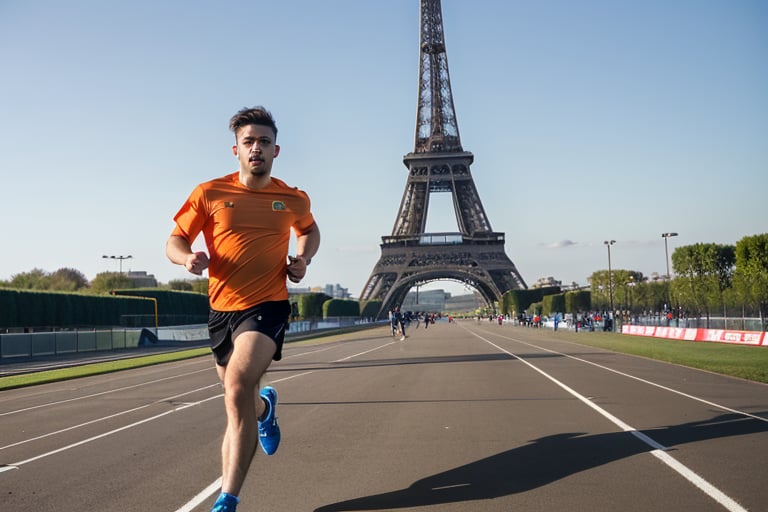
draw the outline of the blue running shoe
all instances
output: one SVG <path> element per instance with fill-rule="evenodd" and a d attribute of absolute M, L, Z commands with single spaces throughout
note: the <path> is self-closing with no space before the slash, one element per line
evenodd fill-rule
<path fill-rule="evenodd" d="M 233 495 L 226 493 L 221 493 L 210 512 L 235 512 L 237 505 L 239 502 L 239 498 Z"/>
<path fill-rule="evenodd" d="M 278 400 L 276 391 L 272 386 L 267 386 L 260 391 L 260 396 L 269 404 L 269 411 L 266 418 L 258 423 L 259 442 L 264 452 L 268 455 L 272 455 L 277 451 L 281 437 L 276 415 L 276 407 Z"/>

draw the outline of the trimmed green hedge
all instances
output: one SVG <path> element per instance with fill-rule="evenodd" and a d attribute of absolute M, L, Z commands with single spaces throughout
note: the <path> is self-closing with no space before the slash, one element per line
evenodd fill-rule
<path fill-rule="evenodd" d="M 583 312 L 591 310 L 591 292 L 586 290 L 581 291 L 569 292 L 565 293 L 565 312 L 576 313 Z"/>
<path fill-rule="evenodd" d="M 0 327 L 7 328 L 71 327 L 98 326 L 111 326 L 120 325 L 121 315 L 154 315 L 154 306 L 150 301 L 128 297 L 98 296 L 70 293 L 45 292 L 5 289 L 0 289 Z"/>
<path fill-rule="evenodd" d="M 363 318 L 377 318 L 382 307 L 383 301 L 381 300 L 369 300 L 364 303 L 361 308 L 361 312 L 360 316 Z"/>
<path fill-rule="evenodd" d="M 565 294 L 554 294 L 552 295 L 547 295 L 542 298 L 542 313 L 546 315 L 551 315 L 557 313 L 564 313 L 566 303 L 565 298 Z"/>
<path fill-rule="evenodd" d="M 206 319 L 208 314 L 208 298 L 204 294 L 153 289 L 127 290 L 116 291 L 114 295 L 91 295 L 76 293 L 31 291 L 27 290 L 0 289 L 0 328 L 48 328 L 99 327 L 125 325 L 124 319 L 131 316 L 152 319 L 143 323 L 153 326 L 155 311 L 154 302 L 140 297 L 150 297 L 157 300 L 160 319 L 168 319 L 168 323 L 160 321 L 161 325 L 174 324 L 173 317 L 182 315 Z"/>
<path fill-rule="evenodd" d="M 518 315 L 530 308 L 532 304 L 541 302 L 545 296 L 559 294 L 561 291 L 560 287 L 544 287 L 540 288 L 535 288 L 520 290 L 511 290 L 504 293 L 502 297 L 502 307 L 504 315 L 513 313 Z"/>
<path fill-rule="evenodd" d="M 338 299 L 331 299 L 324 302 L 322 306 L 323 314 L 323 318 L 336 317 L 360 317 L 360 306 L 358 301 Z"/>
<path fill-rule="evenodd" d="M 147 297 L 157 299 L 159 313 L 163 315 L 203 315 L 207 317 L 209 310 L 209 302 L 207 294 L 203 294 L 195 292 L 150 288 L 144 289 L 135 289 L 115 290 L 114 294 L 120 296 Z"/>
<path fill-rule="evenodd" d="M 324 293 L 311 293 L 298 296 L 297 300 L 300 318 L 309 319 L 313 318 L 316 319 L 323 317 L 323 303 L 332 298 Z"/>

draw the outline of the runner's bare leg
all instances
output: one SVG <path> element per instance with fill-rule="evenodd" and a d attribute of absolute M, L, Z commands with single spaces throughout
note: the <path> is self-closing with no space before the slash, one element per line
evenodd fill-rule
<path fill-rule="evenodd" d="M 277 346 L 272 339 L 260 332 L 250 331 L 240 334 L 234 341 L 234 349 L 226 367 L 217 366 L 219 377 L 224 385 L 225 394 L 224 398 L 227 417 L 227 427 L 222 445 L 222 491 L 238 496 L 253 458 L 258 447 L 258 438 L 257 421 L 265 409 L 259 394 L 260 380 L 270 365 Z"/>

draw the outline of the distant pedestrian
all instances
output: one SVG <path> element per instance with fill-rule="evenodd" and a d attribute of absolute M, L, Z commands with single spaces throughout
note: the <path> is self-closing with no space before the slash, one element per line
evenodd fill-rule
<path fill-rule="evenodd" d="M 391 324 L 393 337 L 395 337 L 399 331 L 401 335 L 400 339 L 401 341 L 405 340 L 406 336 L 404 317 L 398 304 L 391 310 Z"/>

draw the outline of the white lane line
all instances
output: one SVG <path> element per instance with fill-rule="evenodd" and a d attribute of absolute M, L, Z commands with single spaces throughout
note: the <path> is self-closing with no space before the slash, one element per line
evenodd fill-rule
<path fill-rule="evenodd" d="M 747 510 L 735 501 L 699 475 L 677 460 L 667 453 L 656 450 L 649 452 L 685 478 L 690 482 L 716 501 L 729 511 L 734 512 L 747 512 Z"/>
<path fill-rule="evenodd" d="M 277 379 L 272 380 L 271 378 L 269 381 L 270 383 L 274 384 L 287 381 L 290 380 L 300 377 L 315 373 L 315 370 L 310 370 L 312 371 L 308 371 L 301 373 L 292 375 Z"/>
<path fill-rule="evenodd" d="M 68 399 L 45 403 L 25 408 L 0 413 L 0 417 L 38 409 L 86 399 L 101 396 L 112 393 L 128 390 L 169 380 L 181 377 L 184 377 L 198 373 L 210 371 L 210 365 L 207 368 L 172 376 L 162 378 L 151 381 L 144 382 L 139 384 L 112 389 L 100 392 Z"/>
<path fill-rule="evenodd" d="M 191 512 L 199 505 L 220 489 L 222 482 L 222 477 L 220 477 L 204 489 L 194 497 L 186 504 L 177 510 L 177 512 Z"/>
<path fill-rule="evenodd" d="M 380 346 L 355 354 L 333 361 L 334 362 L 341 362 L 345 361 L 364 355 L 386 347 L 395 343 L 391 341 Z"/>
<path fill-rule="evenodd" d="M 311 351 L 304 352 L 296 354 L 286 355 L 283 358 L 283 360 L 298 357 L 302 357 L 306 355 L 314 355 L 314 354 L 334 349 L 339 347 L 337 346 L 330 346 Z"/>
<path fill-rule="evenodd" d="M 549 349 L 514 338 L 486 331 L 483 331 L 489 334 L 499 336 L 508 340 L 512 341 L 547 352 L 565 357 L 597 367 L 602 369 L 643 383 L 684 397 L 719 409 L 725 411 L 759 420 L 764 422 L 768 422 L 768 418 L 756 415 L 743 411 L 731 408 L 666 386 L 629 374 L 622 372 L 600 364 L 574 356 Z"/>
<path fill-rule="evenodd" d="M 220 386 L 220 382 L 212 385 L 206 386 L 172 396 L 159 399 L 147 404 L 92 420 L 62 429 L 37 436 L 4 446 L 0 446 L 0 451 L 9 448 L 17 446 L 41 439 L 80 428 L 103 421 L 138 411 L 145 408 L 164 402 L 176 399 L 183 396 L 215 387 Z"/>
<path fill-rule="evenodd" d="M 223 397 L 223 393 L 192 403 L 183 405 L 170 410 L 144 419 L 95 436 L 90 437 L 82 440 L 36 456 L 17 462 L 10 464 L 15 468 L 68 450 L 112 435 L 163 417 L 206 402 L 215 399 Z"/>
<path fill-rule="evenodd" d="M 508 354 L 537 372 L 557 385 L 579 400 L 593 409 L 623 430 L 632 434 L 654 449 L 649 453 L 653 455 L 720 504 L 730 512 L 748 512 L 741 505 L 711 484 L 702 477 L 666 453 L 664 447 L 646 435 L 617 418 L 568 386 L 529 362 L 474 332 L 466 330 L 470 333 L 504 353 Z"/>
<path fill-rule="evenodd" d="M 221 486 L 222 478 L 220 477 L 213 482 L 189 501 L 174 512 L 192 512 L 198 506 L 209 498 L 214 494 L 218 492 Z M 395 343 L 391 341 L 386 344 L 333 361 L 334 362 L 341 362 L 370 353 Z M 313 370 L 276 380 L 270 381 L 273 383 L 283 382 L 298 377 L 309 375 L 317 371 Z"/>
<path fill-rule="evenodd" d="M 223 393 L 195 402 L 186 403 L 170 410 L 121 427 L 35 456 L 27 459 L 0 467 L 0 473 L 17 469 L 21 466 L 112 435 L 166 416 L 173 413 L 216 399 L 223 397 Z M 25 409 L 29 410 L 51 405 L 69 402 L 102 395 L 116 391 L 130 389 L 157 382 L 210 370 L 205 369 L 153 381 L 71 399 L 54 402 Z M 221 485 L 221 477 L 202 491 L 178 511 L 190 511 L 218 490 Z M 378 350 L 395 342 L 393 342 L 334 361 L 340 362 Z M 314 373 L 315 370 L 302 373 L 271 381 L 277 383 Z M 19 410 L 4 414 L 10 414 L 23 411 Z M 220 385 L 205 386 L 208 388 Z M 176 396 L 182 396 L 188 393 L 184 393 Z"/>

